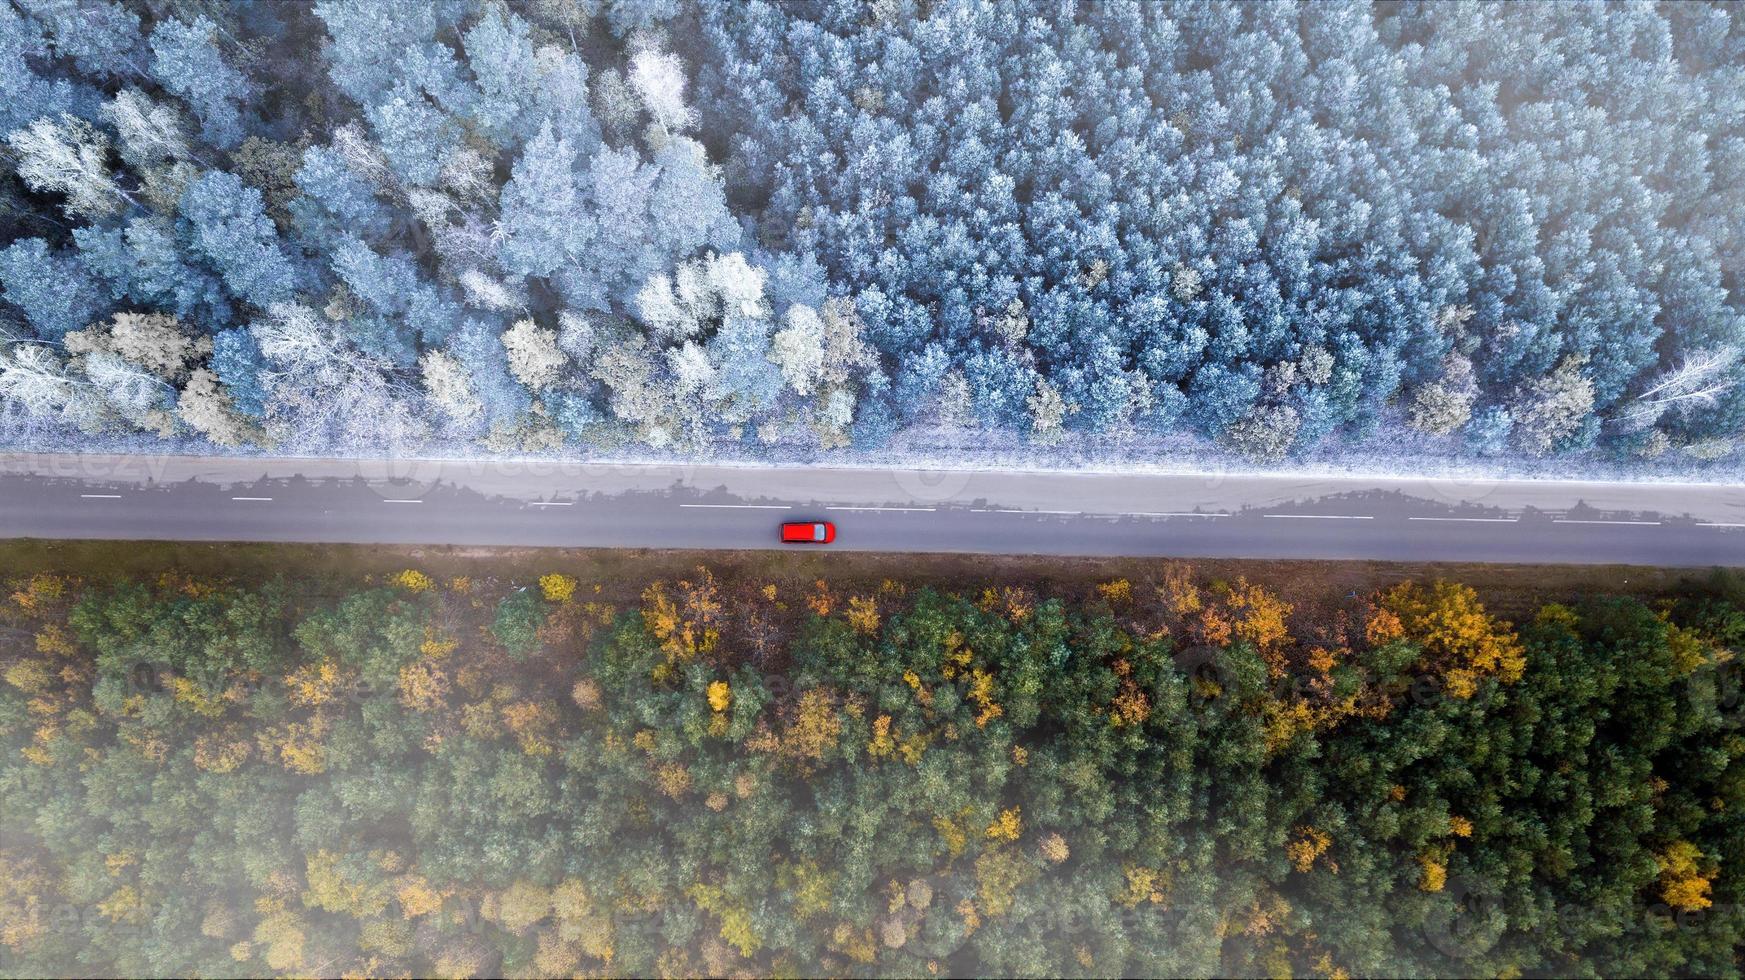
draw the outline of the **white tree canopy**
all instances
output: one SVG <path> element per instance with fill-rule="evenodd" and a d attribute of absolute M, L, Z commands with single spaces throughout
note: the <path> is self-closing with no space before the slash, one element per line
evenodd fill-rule
<path fill-rule="evenodd" d="M 17 173 L 33 190 L 66 194 L 66 210 L 73 215 L 100 217 L 115 211 L 122 202 L 123 196 L 107 165 L 108 140 L 102 133 L 81 119 L 63 113 L 57 121 L 44 117 L 10 134 L 6 140 L 19 158 Z"/>
<path fill-rule="evenodd" d="M 684 101 L 686 81 L 682 66 L 677 57 L 646 48 L 633 57 L 630 64 L 629 83 L 640 97 L 658 125 L 671 133 L 688 128 L 695 120 L 694 114 Z"/>

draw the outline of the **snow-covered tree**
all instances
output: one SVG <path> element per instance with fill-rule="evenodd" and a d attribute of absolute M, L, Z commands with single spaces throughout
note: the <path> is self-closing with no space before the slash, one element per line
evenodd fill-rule
<path fill-rule="evenodd" d="M 538 325 L 531 319 L 521 319 L 503 334 L 503 344 L 507 352 L 509 369 L 516 379 L 533 391 L 546 388 L 558 383 L 568 360 L 558 345 L 556 331 Z"/>
<path fill-rule="evenodd" d="M 33 342 L 9 342 L 0 347 L 0 397 L 38 418 L 88 416 L 78 410 L 78 403 L 89 398 L 89 384 L 68 371 L 65 361 L 46 345 Z"/>
<path fill-rule="evenodd" d="M 1570 356 L 1563 359 L 1550 375 L 1527 382 L 1520 390 L 1514 410 L 1516 439 L 1527 452 L 1540 456 L 1552 452 L 1560 442 L 1577 431 L 1592 412 L 1594 401 L 1594 385 L 1584 372 L 1585 358 Z"/>
<path fill-rule="evenodd" d="M 1413 395 L 1410 405 L 1410 424 L 1418 430 L 1435 435 L 1445 435 L 1458 429 L 1470 419 L 1479 391 L 1470 360 L 1455 353 L 1446 359 L 1442 377 L 1419 387 Z"/>
<path fill-rule="evenodd" d="M 1030 430 L 1031 438 L 1040 445 L 1054 445 L 1063 438 L 1065 422 L 1069 407 L 1057 388 L 1046 379 L 1037 378 L 1035 391 L 1026 402 L 1031 417 Z"/>
<path fill-rule="evenodd" d="M 682 131 L 694 124 L 695 117 L 685 100 L 686 81 L 683 67 L 677 57 L 646 47 L 631 59 L 628 82 L 640 98 L 658 126 L 669 132 Z"/>
<path fill-rule="evenodd" d="M 1635 427 L 1651 426 L 1668 411 L 1674 408 L 1687 409 L 1709 407 L 1740 384 L 1739 366 L 1741 357 L 1739 348 L 1723 347 L 1692 352 L 1650 380 L 1647 386 L 1632 398 L 1619 414 L 1620 421 Z"/>
<path fill-rule="evenodd" d="M 202 123 L 202 136 L 208 143 L 226 150 L 234 148 L 246 136 L 242 113 L 252 94 L 247 79 L 229 64 L 217 45 L 218 27 L 203 14 L 189 23 L 173 18 L 160 21 L 151 33 L 150 43 L 153 54 L 152 71 L 166 90 L 183 99 L 194 111 Z"/>
<path fill-rule="evenodd" d="M 264 308 L 289 299 L 294 285 L 294 269 L 279 243 L 277 232 L 264 210 L 260 191 L 245 185 L 236 175 L 214 170 L 197 179 L 182 197 L 181 210 L 191 225 L 194 247 L 221 274 L 228 287 L 242 299 Z"/>
<path fill-rule="evenodd" d="M 773 335 L 770 358 L 780 367 L 789 386 L 800 395 L 811 395 L 824 372 L 825 362 L 824 340 L 825 330 L 823 319 L 810 307 L 796 304 L 788 309 L 786 316 L 786 326 Z"/>
<path fill-rule="evenodd" d="M 176 415 L 183 422 L 218 445 L 235 448 L 259 442 L 262 435 L 246 417 L 237 411 L 232 399 L 213 371 L 203 368 L 193 371 L 176 399 Z"/>
<path fill-rule="evenodd" d="M 46 241 L 39 238 L 27 238 L 15 242 L 0 252 L 0 296 L 23 312 L 40 337 L 54 340 L 89 323 L 109 308 L 105 298 L 77 259 L 68 254 L 50 250 Z"/>
<path fill-rule="evenodd" d="M 108 353 L 167 383 L 178 383 L 186 378 L 193 365 L 212 352 L 213 346 L 211 337 L 192 335 L 183 329 L 173 316 L 124 312 L 115 315 L 110 321 L 67 334 L 64 340 L 67 351 L 78 354 Z"/>
<path fill-rule="evenodd" d="M 583 212 L 576 174 L 577 154 L 568 141 L 557 136 L 549 125 L 544 125 L 524 149 L 501 196 L 501 216 L 498 226 L 503 264 L 509 272 L 522 276 L 548 277 L 561 268 L 578 260 L 591 241 L 591 217 Z"/>
<path fill-rule="evenodd" d="M 102 133 L 81 119 L 63 113 L 58 119 L 40 118 L 27 127 L 8 134 L 6 141 L 18 158 L 17 172 L 27 185 L 38 192 L 66 194 L 65 208 L 68 214 L 77 217 L 100 218 L 119 210 L 126 202 L 126 197 L 114 180 L 107 163 L 108 140 Z"/>
<path fill-rule="evenodd" d="M 453 355 L 441 350 L 427 351 L 419 360 L 425 391 L 431 401 L 455 423 L 466 426 L 476 422 L 483 412 L 483 405 L 473 390 L 467 370 Z"/>

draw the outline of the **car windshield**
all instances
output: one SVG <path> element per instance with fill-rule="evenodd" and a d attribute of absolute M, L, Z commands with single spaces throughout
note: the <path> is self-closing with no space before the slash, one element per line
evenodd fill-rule
<path fill-rule="evenodd" d="M 813 540 L 820 542 L 824 541 L 826 536 L 824 524 L 813 524 Z"/>

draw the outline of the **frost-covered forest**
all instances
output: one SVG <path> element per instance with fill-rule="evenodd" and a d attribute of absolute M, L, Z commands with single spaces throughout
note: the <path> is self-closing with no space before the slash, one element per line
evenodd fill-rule
<path fill-rule="evenodd" d="M 0 440 L 9 445 L 130 445 L 366 454 L 462 445 L 494 453 L 721 453 L 768 459 L 849 458 L 928 433 L 1035 448 L 1193 436 L 1268 462 L 1393 437 L 1444 453 L 1512 459 L 1572 455 L 1626 466 L 1740 460 L 1745 393 L 1745 14 L 1722 3 L 1188 3 L 900 0 L 774 4 L 736 0 L 327 0 L 220 4 L 211 0 L 8 0 L 0 9 Z"/>
<path fill-rule="evenodd" d="M 0 967 L 18 976 L 952 977 L 1739 976 L 1745 935 L 1745 737 L 1741 737 L 1745 616 L 1737 581 L 1656 604 L 1616 596 L 1527 606 L 1517 628 L 1456 583 L 1399 583 L 1343 604 L 1327 586 L 1310 613 L 1253 582 L 1209 582 L 1182 564 L 1061 591 L 984 578 L 951 595 L 897 581 L 781 581 L 701 570 L 651 583 L 635 564 L 604 583 L 565 575 L 447 578 L 414 569 L 377 577 L 292 577 L 254 584 L 169 572 L 95 583 L 47 573 L 0 580 L 0 794 L 0 855 Z"/>

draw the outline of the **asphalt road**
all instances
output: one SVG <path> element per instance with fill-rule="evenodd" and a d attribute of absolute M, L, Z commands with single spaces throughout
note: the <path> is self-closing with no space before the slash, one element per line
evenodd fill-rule
<path fill-rule="evenodd" d="M 0 537 L 273 541 L 526 546 L 743 549 L 777 547 L 777 525 L 784 520 L 829 519 L 839 526 L 835 549 L 1019 554 L 1248 557 L 1631 564 L 1678 566 L 1745 565 L 1745 489 L 1739 486 L 1238 475 L 806 468 L 411 460 L 238 459 L 153 456 L 0 455 Z"/>

